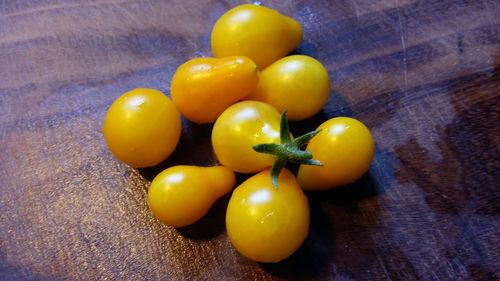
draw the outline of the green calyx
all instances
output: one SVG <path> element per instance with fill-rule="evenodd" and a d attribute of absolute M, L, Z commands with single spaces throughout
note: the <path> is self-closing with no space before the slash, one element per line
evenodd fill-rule
<path fill-rule="evenodd" d="M 300 149 L 312 139 L 312 138 L 319 133 L 319 130 L 312 131 L 294 139 L 289 128 L 287 116 L 287 110 L 284 110 L 281 116 L 280 125 L 280 144 L 271 143 L 258 144 L 252 147 L 257 152 L 269 154 L 276 156 L 277 158 L 271 169 L 271 178 L 274 188 L 278 189 L 278 178 L 281 171 L 285 166 L 289 162 L 300 164 L 319 166 L 323 166 L 320 161 L 312 159 L 313 155 L 310 151 Z"/>

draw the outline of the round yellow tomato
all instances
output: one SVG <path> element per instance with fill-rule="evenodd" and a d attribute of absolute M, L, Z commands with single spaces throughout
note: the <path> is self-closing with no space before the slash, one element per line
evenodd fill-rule
<path fill-rule="evenodd" d="M 299 45 L 302 39 L 302 29 L 300 23 L 289 17 L 283 15 L 275 10 L 261 6 L 248 4 L 244 4 L 233 8 L 228 11 L 218 19 L 212 30 L 211 39 L 212 51 L 215 57 L 222 57 L 238 55 L 246 56 L 252 59 L 262 69 L 289 53 Z"/>
<path fill-rule="evenodd" d="M 345 117 L 337 117 L 326 121 L 318 127 L 319 133 L 313 138 L 309 142 L 306 149 L 312 153 L 314 159 L 319 160 L 324 166 L 311 166 L 301 165 L 298 174 L 298 180 L 302 188 L 306 190 L 324 190 L 354 182 L 362 176 L 368 169 L 374 157 L 374 142 L 371 134 L 368 128 L 362 123 L 356 119 Z"/>
<path fill-rule="evenodd" d="M 222 166 L 207 167 L 189 166 L 174 166 L 163 171 L 154 178 L 148 191 L 148 203 L 154 215 L 161 221 L 167 225 L 175 227 L 181 227 L 189 225 L 201 219 L 207 212 L 216 200 L 231 190 L 234 186 L 236 181 L 234 173 L 228 169 Z"/>
<path fill-rule="evenodd" d="M 324 66 L 316 60 L 308 56 L 300 55 L 293 55 L 281 59 L 275 62 L 266 68 L 261 72 L 260 80 L 255 91 L 245 98 L 251 100 L 257 100 L 269 103 L 275 107 L 280 112 L 288 108 L 288 118 L 295 121 L 309 118 L 321 110 L 327 101 L 330 93 L 330 81 L 328 73 Z"/>
<path fill-rule="evenodd" d="M 172 78 L 171 89 L 171 94 L 173 101 L 182 114 L 189 120 L 199 124 L 204 123 L 213 123 L 222 112 L 230 105 L 240 100 L 254 90 L 258 82 L 258 70 L 257 65 L 247 57 L 237 56 L 224 58 L 197 58 L 190 60 L 179 67 Z"/>
<path fill-rule="evenodd" d="M 219 117 L 216 121 L 213 127 L 211 136 L 212 144 L 215 154 L 221 164 L 234 171 L 242 173 L 252 173 L 260 171 L 272 165 L 276 158 L 271 155 L 259 153 L 253 150 L 253 146 L 257 144 L 266 143 L 280 143 L 280 115 L 276 109 L 270 105 L 262 102 L 254 101 L 241 101 L 227 108 Z"/>
<path fill-rule="evenodd" d="M 174 150 L 180 138 L 181 130 L 181 124 L 180 115 L 175 106 L 169 98 L 161 92 L 157 90 L 144 88 L 137 88 L 122 95 L 112 104 L 107 113 L 103 125 L 103 134 L 106 142 L 111 152 L 120 160 L 133 167 L 148 167 L 156 165 L 166 159 Z"/>
<path fill-rule="evenodd" d="M 228 205 L 226 216 L 226 229 L 231 242 L 239 253 L 252 260 L 260 262 L 278 262 L 288 257 L 298 249 L 308 235 L 310 219 L 308 201 L 293 174 L 285 169 L 280 173 L 277 190 L 273 187 L 269 170 L 263 171 L 251 177 L 236 188 L 233 192 Z"/>

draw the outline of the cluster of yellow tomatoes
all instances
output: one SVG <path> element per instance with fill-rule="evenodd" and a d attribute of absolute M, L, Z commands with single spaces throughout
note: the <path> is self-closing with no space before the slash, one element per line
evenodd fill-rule
<path fill-rule="evenodd" d="M 285 56 L 298 46 L 302 39 L 302 28 L 298 22 L 267 7 L 245 4 L 227 11 L 216 23 L 212 30 L 211 41 L 214 58 L 197 58 L 190 60 L 179 67 L 172 78 L 170 93 L 172 100 L 158 90 L 139 88 L 125 93 L 112 104 L 104 120 L 103 133 L 108 147 L 117 158 L 133 167 L 150 167 L 164 161 L 175 149 L 181 134 L 181 114 L 187 119 L 198 124 L 214 123 L 211 137 L 213 149 L 220 166 L 204 167 L 181 165 L 168 168 L 155 177 L 148 191 L 148 203 L 154 215 L 165 224 L 175 227 L 182 227 L 193 223 L 202 218 L 217 199 L 232 191 L 226 214 L 226 229 L 231 242 L 238 252 L 253 260 L 261 262 L 278 262 L 288 257 L 298 249 L 309 232 L 309 205 L 303 190 L 323 190 L 353 182 L 366 172 L 373 158 L 374 144 L 370 131 L 359 121 L 346 117 L 335 117 L 323 123 L 313 132 L 294 138 L 289 130 L 287 117 L 293 121 L 306 119 L 319 112 L 328 100 L 330 85 L 328 73 L 321 63 L 310 57 L 302 55 Z M 256 173 L 233 190 L 236 183 L 235 173 Z M 290 161 L 300 164 L 297 177 L 283 166 Z"/>

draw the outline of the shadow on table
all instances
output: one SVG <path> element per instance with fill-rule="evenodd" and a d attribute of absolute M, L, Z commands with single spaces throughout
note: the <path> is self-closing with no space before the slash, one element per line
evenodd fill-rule
<path fill-rule="evenodd" d="M 217 200 L 214 204 L 209 210 L 205 216 L 201 219 L 195 223 L 188 226 L 176 229 L 181 235 L 187 238 L 197 240 L 208 240 L 219 235 L 225 231 L 225 216 L 227 205 L 229 201 L 231 193 L 229 193 Z"/>
<path fill-rule="evenodd" d="M 207 240 L 217 236 L 225 231 L 225 218 L 227 206 L 232 192 L 229 193 L 218 199 L 203 218 L 191 225 L 177 229 L 178 232 L 183 236 L 190 239 L 201 240 Z M 250 175 L 241 174 L 237 174 L 237 182 L 235 186 L 237 186 L 247 179 Z"/>
<path fill-rule="evenodd" d="M 311 218 L 309 235 L 299 249 L 290 257 L 278 263 L 272 264 L 261 263 L 260 266 L 266 271 L 279 277 L 294 280 L 314 279 L 322 275 L 330 276 L 333 269 L 334 271 L 335 245 L 335 232 L 331 217 L 324 211 L 324 205 L 334 204 L 342 208 L 352 209 L 356 209 L 357 203 L 360 201 L 372 198 L 383 192 L 383 190 L 378 189 L 370 174 L 365 174 L 362 178 L 355 183 L 327 191 L 307 192 L 309 203 Z"/>
<path fill-rule="evenodd" d="M 191 225 L 182 228 L 176 229 L 180 234 L 188 238 L 193 239 L 200 240 L 209 239 L 214 237 L 225 231 L 225 218 L 227 206 L 232 193 L 232 191 L 217 200 L 207 213 L 202 219 Z M 237 181 L 236 182 L 235 187 L 239 185 L 254 174 L 236 174 Z"/>
<path fill-rule="evenodd" d="M 198 125 L 183 119 L 182 130 L 181 136 L 176 148 L 170 156 L 164 161 L 152 167 L 138 169 L 141 175 L 148 180 L 153 181 L 154 177 L 167 168 L 177 165 L 213 166 L 217 162 L 213 153 L 211 142 L 211 138 L 212 124 Z"/>
<path fill-rule="evenodd" d="M 376 196 L 384 191 L 378 189 L 369 172 L 355 183 L 327 191 L 307 193 L 311 215 L 309 235 L 301 246 L 292 256 L 281 262 L 274 264 L 259 264 L 263 270 L 279 277 L 295 280 L 312 279 L 322 275 L 331 276 L 331 272 L 334 268 L 335 248 L 335 215 L 329 211 L 341 209 L 345 212 L 356 211 L 359 202 Z M 206 166 L 213 165 L 216 161 L 212 150 L 210 138 L 212 125 L 197 125 L 186 121 L 183 125 L 183 133 L 177 149 L 167 160 L 155 167 L 139 170 L 144 177 L 151 181 L 159 172 L 171 166 L 185 164 Z M 230 193 L 217 200 L 201 220 L 192 225 L 177 229 L 180 234 L 188 239 L 203 240 L 210 239 L 219 235 L 225 231 L 225 213 L 230 197 Z M 313 130 L 323 122 L 334 116 L 348 116 L 352 114 L 349 104 L 338 94 L 332 93 L 327 107 L 319 113 L 305 121 L 290 122 L 291 129 L 295 136 Z M 236 187 L 250 176 L 238 174 Z M 298 168 L 297 164 L 287 166 L 292 172 L 296 173 Z"/>

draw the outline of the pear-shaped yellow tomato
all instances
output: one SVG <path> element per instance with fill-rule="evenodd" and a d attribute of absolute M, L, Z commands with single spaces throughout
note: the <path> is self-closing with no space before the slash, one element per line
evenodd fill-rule
<path fill-rule="evenodd" d="M 266 103 L 255 101 L 241 101 L 227 108 L 216 121 L 213 127 L 211 136 L 212 144 L 215 154 L 221 164 L 234 171 L 242 173 L 252 173 L 260 171 L 268 167 L 272 166 L 275 160 L 274 156 L 257 152 L 253 150 L 253 145 L 264 143 L 280 143 L 280 115 L 274 107 Z"/>
<path fill-rule="evenodd" d="M 253 176 L 244 182 L 234 190 L 228 204 L 226 216 L 226 229 L 231 242 L 239 253 L 252 260 L 260 262 L 278 262 L 288 257 L 298 249 L 308 235 L 310 217 L 308 202 L 294 175 L 289 171 L 285 169 L 280 172 L 277 189 L 273 188 L 269 170 L 263 171 Z"/>
<path fill-rule="evenodd" d="M 181 124 L 180 115 L 175 106 L 169 98 L 161 92 L 157 90 L 144 88 L 137 88 L 122 95 L 112 104 L 107 113 L 103 125 L 103 134 L 106 142 L 111 152 L 120 160 L 133 167 L 147 167 L 156 165 L 166 159 L 174 150 L 179 140 L 181 132 Z"/>
<path fill-rule="evenodd" d="M 266 68 L 261 72 L 260 79 L 257 88 L 253 93 L 246 97 L 246 99 L 263 101 L 273 105 L 280 112 L 288 108 L 288 120 L 302 120 L 310 117 L 319 112 L 328 100 L 330 89 L 330 81 L 328 73 L 324 66 L 316 60 L 308 56 L 300 55 L 293 55 L 281 59 L 275 62 Z"/>
<path fill-rule="evenodd" d="M 368 169 L 373 159 L 374 153 L 374 142 L 371 134 L 368 128 L 362 123 L 355 119 L 347 117 L 337 117 L 326 121 L 318 127 L 319 133 L 313 138 L 309 142 L 306 149 L 312 153 L 314 159 L 319 160 L 324 166 L 311 166 L 301 165 L 298 174 L 298 180 L 302 188 L 306 190 L 324 190 L 354 182 L 362 176 Z"/>
<path fill-rule="evenodd" d="M 154 215 L 161 221 L 167 225 L 175 227 L 181 227 L 189 225 L 197 221 L 203 217 L 217 199 L 232 190 L 235 184 L 235 174 L 228 169 L 222 166 L 207 167 L 189 166 L 173 166 L 163 171 L 154 178 L 148 191 L 148 203 Z"/>
<path fill-rule="evenodd" d="M 235 56 L 236 57 L 219 58 L 197 58 L 190 60 L 179 67 L 172 78 L 171 89 L 171 94 L 173 101 L 182 114 L 189 120 L 199 124 L 204 123 L 213 123 L 217 118 L 227 107 L 243 98 L 254 90 L 258 82 L 258 69 L 255 63 L 247 57 Z"/>
<path fill-rule="evenodd" d="M 300 23 L 293 19 L 283 15 L 275 10 L 261 6 L 248 4 L 244 4 L 233 8 L 220 17 L 214 26 L 211 36 L 211 41 L 212 51 L 215 57 L 222 57 L 238 55 L 246 56 L 252 59 L 262 69 L 289 53 L 299 45 L 302 39 L 302 29 Z"/>

